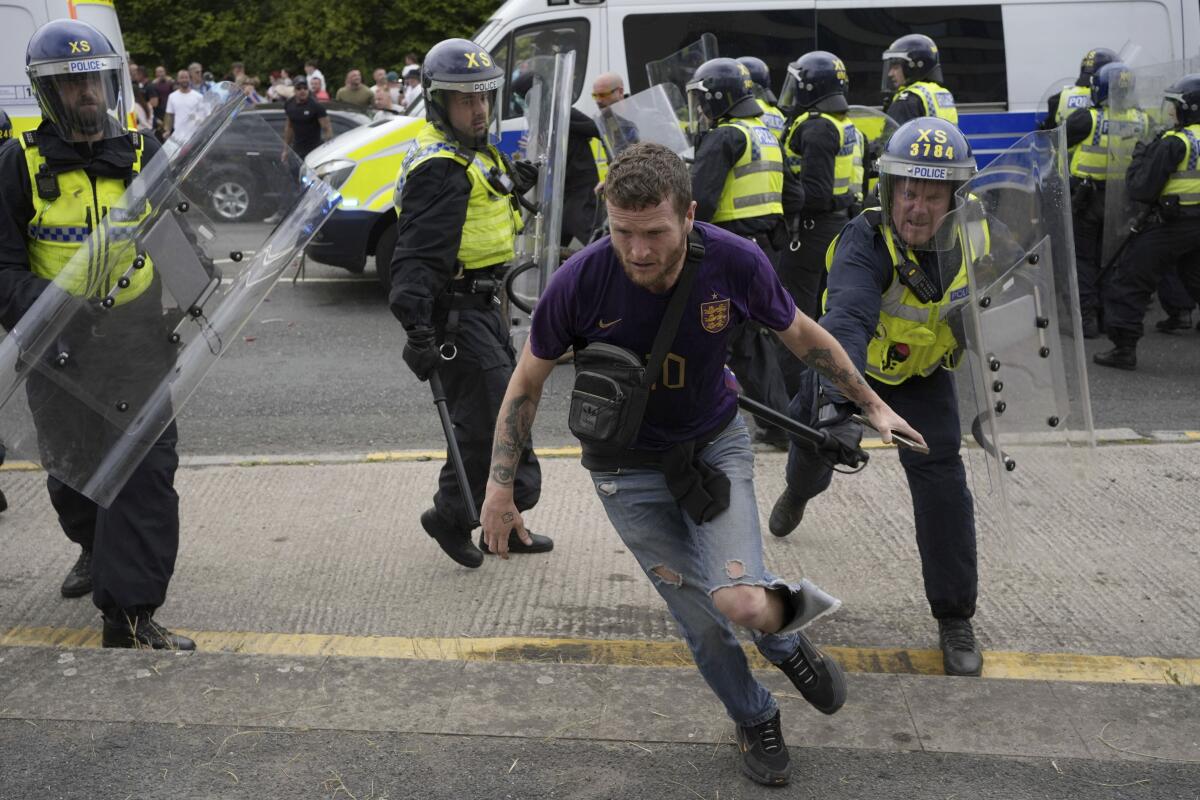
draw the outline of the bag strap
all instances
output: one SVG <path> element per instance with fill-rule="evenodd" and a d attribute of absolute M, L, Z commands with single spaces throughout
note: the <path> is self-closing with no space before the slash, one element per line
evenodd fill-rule
<path fill-rule="evenodd" d="M 695 277 L 705 253 L 705 249 L 702 238 L 694 227 L 688 236 L 687 255 L 678 281 L 655 338 L 641 385 L 647 389 L 655 383 L 670 346 L 674 341 Z"/>

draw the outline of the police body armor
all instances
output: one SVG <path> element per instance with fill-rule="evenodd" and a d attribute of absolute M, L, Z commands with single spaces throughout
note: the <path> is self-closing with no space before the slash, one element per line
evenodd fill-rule
<path fill-rule="evenodd" d="M 1159 197 L 1177 196 L 1179 206 L 1193 206 L 1200 205 L 1200 170 L 1197 165 L 1200 158 L 1200 123 L 1194 123 L 1185 127 L 1167 132 L 1163 136 L 1174 136 L 1179 138 L 1185 143 L 1186 149 L 1185 155 L 1178 164 L 1161 192 Z"/>
<path fill-rule="evenodd" d="M 728 174 L 712 221 L 718 224 L 738 219 L 748 219 L 783 214 L 782 198 L 784 161 L 779 140 L 760 118 L 734 118 L 721 121 L 717 127 L 735 127 L 746 137 L 746 146 L 742 154 Z"/>
<path fill-rule="evenodd" d="M 898 89 L 892 99 L 893 103 L 903 93 L 910 92 L 920 97 L 925 107 L 926 115 L 938 117 L 956 125 L 958 124 L 958 114 L 952 93 L 947 89 L 939 84 L 931 81 L 917 81 Z"/>
<path fill-rule="evenodd" d="M 803 158 L 791 149 L 790 143 L 799 127 L 809 119 L 818 117 L 826 120 L 838 130 L 839 148 L 834 163 L 834 177 L 832 190 L 835 208 L 844 208 L 860 200 L 864 176 L 863 156 L 864 142 L 852 121 L 847 117 L 839 118 L 831 114 L 809 110 L 796 118 L 787 131 L 784 141 L 784 153 L 787 166 L 793 175 L 800 179 L 803 172 Z"/>
<path fill-rule="evenodd" d="M 868 345 L 864 370 L 867 375 L 885 384 L 897 385 L 914 376 L 926 377 L 941 367 L 954 368 L 960 345 L 946 317 L 969 295 L 967 268 L 967 248 L 962 248 L 962 265 L 939 297 L 926 300 L 919 297 L 912 287 L 912 281 L 904 278 L 901 272 L 917 264 L 917 256 L 905 246 L 903 253 L 889 226 L 883 224 L 882 209 L 873 208 L 863 212 L 883 238 L 892 262 L 891 281 L 882 296 L 879 320 L 874 335 Z M 986 253 L 990 251 L 990 235 L 986 221 L 968 229 L 972 238 L 971 253 Z M 826 268 L 831 270 L 840 235 L 831 242 L 826 254 Z M 827 303 L 828 291 L 822 305 Z"/>
<path fill-rule="evenodd" d="M 1055 124 L 1059 125 L 1064 123 L 1071 113 L 1080 108 L 1092 107 L 1091 90 L 1089 86 L 1081 86 L 1070 84 L 1062 88 L 1055 114 Z"/>
<path fill-rule="evenodd" d="M 512 187 L 502 154 L 491 144 L 484 149 L 472 151 L 453 143 L 431 123 L 427 122 L 419 132 L 414 147 L 401 166 L 396 193 L 396 207 L 399 214 L 404 185 L 410 171 L 431 158 L 448 158 L 465 167 L 471 188 L 458 256 L 464 270 L 482 269 L 511 262 L 515 254 L 514 237 L 522 228 L 522 221 L 511 192 Z"/>
<path fill-rule="evenodd" d="M 1100 182 L 1106 181 L 1109 167 L 1109 126 L 1110 112 L 1104 108 L 1089 107 L 1088 111 L 1091 118 L 1092 126 L 1087 137 L 1074 147 L 1070 153 L 1069 170 L 1072 177 Z M 1115 121 L 1133 123 L 1130 129 L 1135 128 L 1139 131 L 1146 131 L 1148 122 L 1145 113 L 1136 109 L 1132 109 L 1112 118 Z"/>
<path fill-rule="evenodd" d="M 609 161 L 607 149 L 602 139 L 598 137 L 593 137 L 588 140 L 589 147 L 595 164 L 599 182 L 606 182 L 609 166 Z"/>
<path fill-rule="evenodd" d="M 27 249 L 32 273 L 42 278 L 55 280 L 96 229 L 106 232 L 103 241 L 90 243 L 105 249 L 105 254 L 88 252 L 95 259 L 86 271 L 73 271 L 68 285 L 62 287 L 73 295 L 103 298 L 108 295 L 125 273 L 124 269 L 118 274 L 106 266 L 133 260 L 132 237 L 138 225 L 150 212 L 149 204 L 143 204 L 138 215 L 121 214 L 121 200 L 128 182 L 115 178 L 89 175 L 82 168 L 54 174 L 37 146 L 36 131 L 29 131 L 20 137 L 31 182 L 34 215 L 27 229 Z M 113 296 L 113 305 L 120 306 L 140 296 L 153 282 L 153 268 L 147 255 L 144 267 L 130 273 L 128 286 Z M 135 152 L 129 180 L 141 171 L 143 147 L 141 134 L 130 133 Z M 121 250 L 130 250 L 128 259 L 121 258 Z M 101 227 L 101 220 L 107 218 L 109 225 Z"/>
<path fill-rule="evenodd" d="M 762 98 L 757 98 L 756 101 L 762 110 L 761 121 L 774 132 L 777 138 L 780 138 L 781 142 L 786 130 L 786 118 L 780 109 L 768 102 Z"/>

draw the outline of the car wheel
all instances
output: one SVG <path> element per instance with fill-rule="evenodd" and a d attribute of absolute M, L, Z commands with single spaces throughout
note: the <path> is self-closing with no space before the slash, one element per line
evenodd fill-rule
<path fill-rule="evenodd" d="M 391 280 L 390 262 L 395 246 L 397 235 L 397 225 L 393 220 L 380 235 L 377 241 L 375 251 L 375 263 L 377 278 L 380 285 L 386 294 L 390 292 Z"/>
<path fill-rule="evenodd" d="M 236 222 L 254 218 L 249 215 L 255 204 L 254 188 L 250 181 L 239 175 L 232 173 L 224 173 L 215 177 L 210 183 L 210 207 L 217 221 Z"/>

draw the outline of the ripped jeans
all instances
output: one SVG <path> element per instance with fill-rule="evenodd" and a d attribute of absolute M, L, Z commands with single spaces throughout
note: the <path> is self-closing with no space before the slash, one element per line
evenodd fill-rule
<path fill-rule="evenodd" d="M 731 481 L 730 507 L 708 523 L 697 524 L 681 509 L 669 492 L 662 472 L 650 469 L 622 469 L 615 472 L 592 472 L 592 478 L 607 515 L 624 542 L 666 602 L 690 648 L 697 667 L 736 724 L 755 725 L 770 719 L 779 707 L 771 694 L 754 676 L 729 620 L 715 607 L 711 594 L 721 587 L 744 585 L 798 589 L 768 573 L 764 566 L 762 540 L 753 483 L 753 455 L 745 422 L 738 416 L 703 453 L 703 461 L 723 471 Z M 797 636 L 752 632 L 759 651 L 773 664 L 785 660 L 798 646 Z"/>

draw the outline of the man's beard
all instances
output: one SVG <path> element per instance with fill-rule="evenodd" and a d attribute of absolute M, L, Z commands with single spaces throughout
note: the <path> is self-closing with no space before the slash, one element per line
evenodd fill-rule
<path fill-rule="evenodd" d="M 686 236 L 681 239 L 678 247 L 671 252 L 662 265 L 652 272 L 631 267 L 622 253 L 614 248 L 626 276 L 636 285 L 653 293 L 662 293 L 669 289 L 673 272 L 682 259 L 687 245 Z"/>

